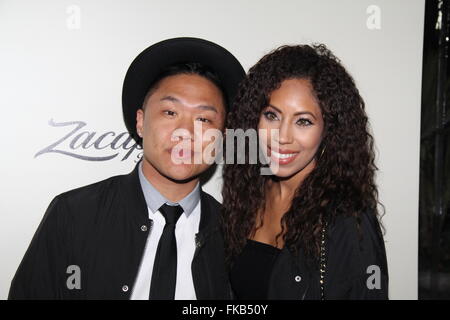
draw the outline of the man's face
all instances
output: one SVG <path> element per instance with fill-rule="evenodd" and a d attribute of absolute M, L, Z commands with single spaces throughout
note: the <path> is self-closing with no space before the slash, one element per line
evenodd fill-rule
<path fill-rule="evenodd" d="M 216 85 L 209 80 L 201 76 L 193 74 L 180 74 L 167 77 L 161 80 L 146 101 L 143 109 L 137 110 L 137 132 L 141 134 L 144 154 L 144 161 L 148 162 L 158 173 L 167 178 L 178 181 L 188 180 L 199 175 L 210 166 L 203 161 L 196 163 L 194 159 L 203 159 L 202 155 L 194 154 L 194 143 L 201 141 L 201 134 L 209 129 L 223 130 L 226 112 L 221 91 Z M 212 141 L 203 141 L 200 153 Z M 195 123 L 198 128 L 201 123 L 201 130 L 194 132 Z"/>

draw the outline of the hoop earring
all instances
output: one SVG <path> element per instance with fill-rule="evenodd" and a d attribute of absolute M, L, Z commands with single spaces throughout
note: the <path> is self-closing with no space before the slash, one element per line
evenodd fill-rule
<path fill-rule="evenodd" d="M 321 159 L 323 155 L 326 148 L 326 145 L 322 150 L 322 151 L 320 155 L 319 159 Z"/>

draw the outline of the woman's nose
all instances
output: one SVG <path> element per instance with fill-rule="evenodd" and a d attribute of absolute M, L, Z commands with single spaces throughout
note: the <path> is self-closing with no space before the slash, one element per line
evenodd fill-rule
<path fill-rule="evenodd" d="M 292 140 L 293 140 L 292 126 L 284 121 L 282 122 L 281 123 L 279 129 L 279 137 L 278 142 L 281 144 L 289 144 L 293 142 Z"/>

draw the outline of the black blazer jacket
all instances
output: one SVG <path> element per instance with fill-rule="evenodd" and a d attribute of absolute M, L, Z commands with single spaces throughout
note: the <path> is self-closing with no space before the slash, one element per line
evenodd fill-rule
<path fill-rule="evenodd" d="M 117 176 L 58 195 L 52 200 L 12 281 L 8 299 L 129 299 L 135 282 L 152 222 L 149 218 L 147 207 L 138 176 L 138 166 L 130 174 Z M 192 273 L 197 299 L 230 299 L 230 291 L 224 262 L 223 239 L 219 230 L 219 217 L 221 205 L 211 196 L 201 190 L 201 215 L 199 231 L 196 237 L 196 249 L 192 264 Z M 72 266 L 79 267 L 80 289 L 68 284 L 75 270 Z"/>
<path fill-rule="evenodd" d="M 359 227 L 355 218 L 342 216 L 336 218 L 334 222 L 327 227 L 325 252 L 324 295 L 324 300 L 369 299 L 388 299 L 388 269 L 384 242 L 379 223 L 375 216 L 364 213 L 361 218 Z M 269 282 L 268 299 L 315 300 L 321 299 L 320 273 L 318 265 L 306 259 L 301 249 L 297 255 L 292 253 L 285 247 L 276 260 Z"/>

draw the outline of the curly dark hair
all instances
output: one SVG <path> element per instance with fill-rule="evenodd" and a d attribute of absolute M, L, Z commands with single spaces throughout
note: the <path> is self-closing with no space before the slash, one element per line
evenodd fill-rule
<path fill-rule="evenodd" d="M 230 129 L 257 129 L 262 110 L 268 105 L 271 93 L 279 87 L 284 80 L 297 78 L 309 80 L 322 112 L 324 123 L 324 135 L 316 156 L 316 166 L 295 191 L 293 200 L 289 209 L 282 217 L 282 230 L 278 237 L 282 236 L 286 247 L 295 254 L 301 246 L 307 256 L 317 261 L 319 255 L 321 230 L 324 224 L 330 222 L 339 215 L 352 215 L 360 224 L 362 212 L 368 212 L 380 219 L 378 208 L 378 193 L 374 178 L 377 167 L 375 163 L 374 140 L 369 131 L 369 125 L 364 102 L 351 76 L 343 66 L 338 58 L 323 44 L 282 46 L 265 55 L 259 62 L 250 69 L 239 90 L 232 111 L 228 116 L 226 127 Z M 257 213 L 265 204 L 265 185 L 270 176 L 259 174 L 263 163 L 253 164 L 225 164 L 223 170 L 223 209 L 222 214 L 227 260 L 230 265 L 234 259 L 242 250 L 247 240 L 255 231 Z"/>

